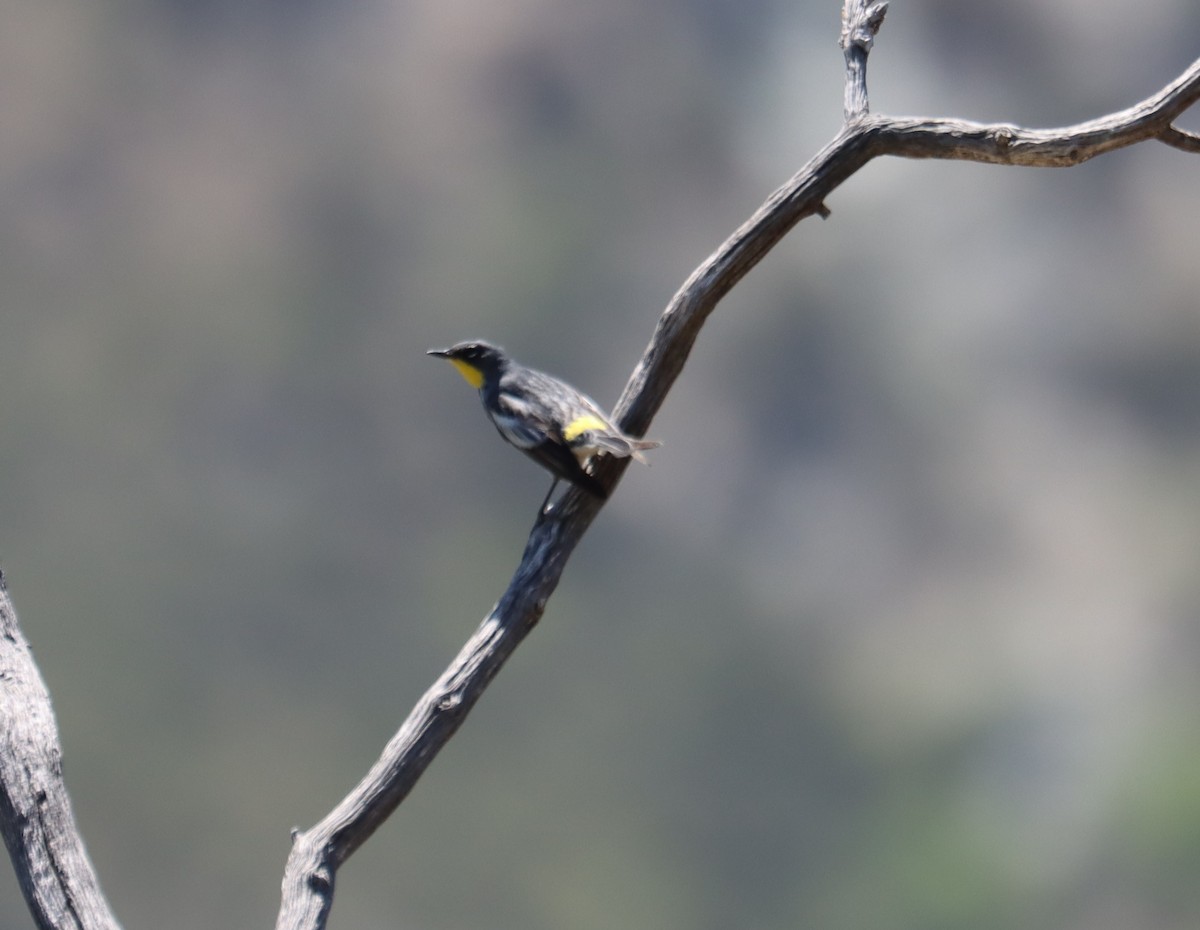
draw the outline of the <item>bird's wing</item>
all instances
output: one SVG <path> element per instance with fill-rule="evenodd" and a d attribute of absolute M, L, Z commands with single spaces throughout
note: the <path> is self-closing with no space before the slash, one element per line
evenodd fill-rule
<path fill-rule="evenodd" d="M 497 410 L 492 413 L 492 420 L 502 435 L 515 446 L 523 450 L 529 450 L 546 440 L 552 428 L 542 409 L 524 399 L 513 395 L 501 393 L 497 401 Z"/>

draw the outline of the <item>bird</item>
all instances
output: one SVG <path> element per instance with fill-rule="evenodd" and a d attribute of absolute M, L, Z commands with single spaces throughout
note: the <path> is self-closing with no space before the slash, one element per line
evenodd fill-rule
<path fill-rule="evenodd" d="M 468 383 L 479 391 L 484 411 L 503 438 L 551 473 L 554 479 L 540 509 L 543 514 L 560 479 L 566 481 L 601 500 L 607 500 L 608 490 L 583 467 L 594 454 L 607 454 L 648 464 L 643 452 L 661 445 L 658 441 L 631 437 L 615 426 L 595 401 L 563 380 L 516 362 L 505 350 L 482 340 L 463 341 L 444 349 L 430 349 L 426 354 L 450 361 Z"/>

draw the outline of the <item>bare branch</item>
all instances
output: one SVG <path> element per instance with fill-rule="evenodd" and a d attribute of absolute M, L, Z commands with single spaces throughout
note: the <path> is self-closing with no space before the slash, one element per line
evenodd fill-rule
<path fill-rule="evenodd" d="M 293 832 L 293 847 L 284 871 L 281 908 L 276 925 L 279 930 L 324 927 L 332 901 L 336 870 L 398 806 L 439 751 L 452 736 L 500 668 L 540 618 L 571 552 L 600 509 L 598 501 L 573 489 L 547 514 L 540 515 L 531 533 L 523 558 L 506 592 L 448 668 L 420 700 L 364 779 L 330 814 L 310 830 Z"/>
<path fill-rule="evenodd" d="M 3 580 L 0 575 L 0 828 L 24 897 L 38 927 L 44 930 L 119 930 L 118 922 L 109 910 L 76 825 L 62 776 L 61 751 L 49 695 L 21 631 Z"/>
<path fill-rule="evenodd" d="M 1200 152 L 1200 135 L 1179 129 L 1173 126 L 1168 126 L 1158 137 L 1160 141 L 1184 151 L 1195 153 Z"/>
<path fill-rule="evenodd" d="M 877 155 L 950 159 L 1023 166 L 1070 166 L 1115 149 L 1151 138 L 1190 152 L 1200 151 L 1200 137 L 1175 128 L 1172 123 L 1200 97 L 1200 60 L 1157 94 L 1127 110 L 1073 126 L 1048 131 L 953 120 L 869 116 L 866 89 L 866 60 L 886 12 L 886 2 L 845 1 L 842 40 L 847 62 L 846 123 L 841 132 L 694 271 L 668 304 L 613 413 L 622 427 L 633 435 L 643 435 L 679 375 L 703 324 L 719 302 L 803 217 L 829 214 L 824 201 L 846 180 Z M 553 510 L 537 518 L 519 565 L 505 593 L 440 678 L 420 700 L 364 779 L 327 817 L 308 831 L 296 831 L 285 871 L 277 927 L 299 930 L 326 926 L 338 868 L 392 813 L 454 733 L 513 651 L 538 622 L 572 552 L 598 513 L 600 503 L 572 489 Z M 49 699 L 0 578 L 0 827 L 29 906 L 40 928 L 117 929 L 76 829 L 61 773 L 61 754 Z M 596 474 L 610 489 L 618 482 L 628 460 L 601 459 Z"/>
<path fill-rule="evenodd" d="M 1043 167 L 1059 167 L 1076 165 L 1110 151 L 1156 137 L 1189 151 L 1196 138 L 1172 127 L 1172 122 L 1200 98 L 1200 60 L 1157 94 L 1125 110 L 1076 125 L 1046 130 L 1030 130 L 1006 124 L 983 124 L 958 120 L 869 117 L 855 129 L 870 138 L 871 155 L 894 155 L 911 158 L 934 158 L 978 161 L 996 164 Z"/>
<path fill-rule="evenodd" d="M 846 79 L 844 95 L 844 120 L 849 123 L 867 114 L 869 110 L 866 76 L 867 60 L 888 9 L 887 0 L 869 4 L 864 0 L 846 0 L 842 13 L 842 29 L 840 46 L 843 50 L 846 66 Z"/>
<path fill-rule="evenodd" d="M 693 273 L 668 304 L 613 413 L 624 430 L 642 436 L 676 380 L 707 317 L 721 300 L 801 219 L 813 214 L 826 216 L 825 198 L 866 163 L 879 155 L 970 160 L 1000 164 L 1058 166 L 1076 164 L 1107 151 L 1173 132 L 1169 124 L 1200 96 L 1200 61 L 1153 97 L 1125 111 L 1075 126 L 1052 130 L 1028 130 L 1008 125 L 986 125 L 955 120 L 862 118 L 850 123 Z M 400 802 L 435 755 L 454 732 L 503 663 L 540 618 L 573 549 L 595 517 L 599 503 L 572 490 L 560 506 L 536 522 L 520 564 L 506 592 L 452 664 L 422 698 L 365 779 L 331 814 L 309 832 L 296 832 L 284 879 L 278 930 L 305 930 L 324 926 L 332 898 L 336 868 L 373 832 Z M 603 457 L 596 474 L 611 489 L 629 462 Z M 879 4 L 875 30 L 884 12 Z"/>

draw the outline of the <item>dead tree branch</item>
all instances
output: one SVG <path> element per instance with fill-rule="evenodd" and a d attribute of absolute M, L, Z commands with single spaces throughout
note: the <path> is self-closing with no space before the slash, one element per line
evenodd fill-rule
<path fill-rule="evenodd" d="M 881 156 L 952 159 L 1025 166 L 1071 166 L 1115 149 L 1153 138 L 1188 152 L 1200 152 L 1200 137 L 1173 127 L 1173 121 L 1200 97 L 1200 60 L 1154 96 L 1124 111 L 1073 126 L 1046 130 L 946 119 L 892 118 L 868 114 L 866 61 L 886 12 L 886 3 L 845 0 L 841 43 L 846 57 L 845 125 L 841 131 L 696 269 L 670 301 L 614 412 L 623 429 L 642 436 L 680 373 L 703 324 L 720 301 L 802 218 L 829 214 L 824 202 L 835 189 L 872 159 Z M 285 870 L 277 928 L 295 930 L 324 927 L 332 903 L 337 869 L 392 813 L 459 726 L 503 664 L 540 619 L 569 557 L 600 509 L 595 500 L 572 490 L 552 512 L 538 517 L 510 585 L 460 653 L 417 704 L 364 779 L 324 820 L 306 831 L 296 830 Z M 116 928 L 77 831 L 61 776 L 61 752 L 48 696 L 5 592 L 0 591 L 0 826 L 32 914 L 43 930 Z M 627 461 L 602 460 L 598 475 L 610 488 L 618 481 Z"/>
<path fill-rule="evenodd" d="M 828 213 L 823 202 L 837 187 L 869 161 L 881 155 L 978 161 L 1004 165 L 1063 166 L 1078 164 L 1103 153 L 1154 137 L 1186 149 L 1171 123 L 1200 97 L 1200 61 L 1154 96 L 1126 110 L 1073 126 L 1040 131 L 946 119 L 899 119 L 866 115 L 865 57 L 870 41 L 851 39 L 863 56 L 847 54 L 848 84 L 855 84 L 853 112 L 859 115 L 694 271 L 669 303 L 614 412 L 624 430 L 642 436 L 679 375 L 704 322 L 719 302 L 802 218 Z M 332 899 L 336 869 L 399 804 L 428 764 L 453 733 L 511 653 L 537 623 L 569 557 L 600 508 L 594 500 L 572 490 L 562 506 L 535 523 L 520 564 L 505 593 L 451 665 L 422 698 L 365 779 L 331 814 L 310 830 L 296 833 L 283 880 L 283 901 L 276 930 L 306 930 L 323 927 Z M 611 489 L 629 462 L 609 459 L 600 464 L 599 476 Z M 876 4 L 864 12 L 868 39 L 878 30 L 886 5 Z"/>
<path fill-rule="evenodd" d="M 869 5 L 865 0 L 847 0 L 842 11 L 842 30 L 840 44 L 844 54 L 846 69 L 844 104 L 844 119 L 847 124 L 863 116 L 869 111 L 866 79 L 867 60 L 877 34 L 882 26 L 888 7 L 886 0 Z"/>
<path fill-rule="evenodd" d="M 20 629 L 4 581 L 0 575 L 0 828 L 21 888 L 35 922 L 41 930 L 118 930 L 119 926 L 104 897 L 75 822 L 62 774 L 62 754 L 48 691 Z"/>
<path fill-rule="evenodd" d="M 1164 143 L 1188 152 L 1200 152 L 1200 135 L 1182 130 L 1170 125 L 1158 138 Z"/>

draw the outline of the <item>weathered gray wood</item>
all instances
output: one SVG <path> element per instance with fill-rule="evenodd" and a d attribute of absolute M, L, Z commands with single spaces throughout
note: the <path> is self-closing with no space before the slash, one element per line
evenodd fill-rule
<path fill-rule="evenodd" d="M 3 579 L 0 574 L 0 828 L 20 886 L 37 926 L 46 930 L 116 930 L 119 926 L 109 909 L 75 823 L 62 775 L 62 754 L 49 695 L 21 631 Z"/>
<path fill-rule="evenodd" d="M 842 14 L 842 29 L 840 45 L 843 50 L 846 68 L 844 100 L 844 121 L 849 123 L 864 116 L 869 111 L 866 76 L 867 60 L 876 36 L 881 28 L 888 9 L 886 0 L 872 4 L 864 0 L 846 0 Z"/>

